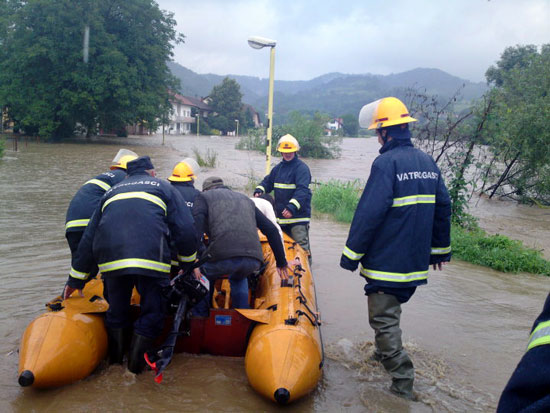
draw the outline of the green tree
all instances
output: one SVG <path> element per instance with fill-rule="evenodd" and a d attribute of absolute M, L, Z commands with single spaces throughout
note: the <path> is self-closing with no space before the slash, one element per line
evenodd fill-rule
<path fill-rule="evenodd" d="M 550 181 L 548 174 L 550 167 L 550 44 L 542 46 L 539 51 L 536 46 L 518 46 L 506 49 L 496 67 L 491 67 L 487 72 L 487 80 L 495 86 L 489 93 L 494 105 L 484 139 L 489 143 L 494 158 L 487 166 L 487 185 L 484 191 L 491 196 L 509 197 L 524 202 L 534 200 L 538 202 L 550 203 Z"/>
<path fill-rule="evenodd" d="M 358 133 L 359 128 L 358 117 L 355 115 L 350 114 L 346 114 L 342 116 L 343 124 L 344 136 L 352 137 L 356 137 Z"/>
<path fill-rule="evenodd" d="M 0 102 L 8 106 L 12 117 L 26 132 L 35 131 L 43 136 L 64 137 L 72 134 L 77 124 L 83 125 L 89 134 L 98 127 L 108 130 L 123 128 L 126 124 L 143 123 L 154 128 L 169 104 L 168 90 L 178 87 L 166 64 L 172 56 L 173 43 L 184 40 L 175 30 L 176 23 L 172 14 L 159 9 L 153 0 L 127 0 L 123 2 L 108 0 L 84 0 L 76 2 L 69 0 L 0 0 L 10 5 L 10 23 L 7 27 L 0 22 L 0 41 L 3 49 L 0 61 Z M 84 34 L 89 29 L 89 47 L 86 55 L 83 45 Z"/>
<path fill-rule="evenodd" d="M 249 107 L 244 107 L 244 112 L 241 116 L 244 120 L 243 129 L 247 130 L 251 129 L 255 127 L 255 125 L 253 117 L 253 112 L 251 108 Z"/>
<path fill-rule="evenodd" d="M 317 113 L 311 118 L 306 117 L 298 112 L 292 112 L 290 115 L 291 123 L 273 128 L 273 142 L 277 142 L 280 137 L 288 133 L 292 135 L 299 141 L 300 147 L 300 155 L 306 157 L 328 159 L 338 157 L 340 153 L 340 148 L 341 138 L 333 136 L 329 137 L 325 135 L 325 125 L 330 119 L 329 115 L 324 115 Z M 275 144 L 271 147 L 275 150 Z"/>
<path fill-rule="evenodd" d="M 492 66 L 487 70 L 485 75 L 488 82 L 493 84 L 498 87 L 501 87 L 505 81 L 505 74 L 514 69 L 522 69 L 529 66 L 530 61 L 538 54 L 536 45 L 517 45 L 519 46 L 506 48 L 502 54 L 500 59 L 495 66 Z"/>
<path fill-rule="evenodd" d="M 218 129 L 225 134 L 229 131 L 235 131 L 236 127 L 235 119 L 244 124 L 244 114 L 242 108 L 242 94 L 240 90 L 240 85 L 234 80 L 226 77 L 220 85 L 214 86 L 209 96 L 211 100 L 210 106 L 214 109 L 215 115 L 209 117 L 209 123 L 212 128 Z"/>

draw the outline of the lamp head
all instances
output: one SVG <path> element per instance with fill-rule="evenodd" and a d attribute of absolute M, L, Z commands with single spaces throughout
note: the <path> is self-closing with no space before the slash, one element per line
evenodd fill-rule
<path fill-rule="evenodd" d="M 248 39 L 248 43 L 252 48 L 256 49 L 260 49 L 266 47 L 275 47 L 276 45 L 276 41 L 274 40 L 258 36 L 253 36 Z"/>

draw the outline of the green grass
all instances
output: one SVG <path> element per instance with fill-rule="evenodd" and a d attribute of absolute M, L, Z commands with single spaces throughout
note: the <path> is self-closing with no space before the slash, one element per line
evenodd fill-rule
<path fill-rule="evenodd" d="M 541 252 L 524 246 L 520 241 L 512 240 L 502 235 L 489 235 L 484 231 L 477 227 L 467 230 L 453 223 L 451 234 L 453 257 L 475 264 L 485 266 L 499 271 L 511 273 L 525 272 L 550 276 L 550 262 L 542 257 Z M 315 211 L 330 214 L 338 221 L 347 223 L 351 222 L 361 194 L 362 186 L 359 181 L 343 182 L 332 180 L 327 183 L 317 185 L 313 192 L 312 205 Z"/>
<path fill-rule="evenodd" d="M 543 258 L 541 252 L 524 246 L 520 241 L 510 239 L 502 235 L 489 235 L 484 231 L 479 228 L 471 231 L 466 230 L 454 224 L 452 230 L 452 243 L 453 255 L 457 258 L 474 264 L 486 266 L 502 272 L 525 272 L 550 276 L 550 262 Z"/>
<path fill-rule="evenodd" d="M 358 180 L 343 183 L 343 182 L 332 180 L 327 183 L 318 184 L 313 192 L 312 203 L 313 208 L 319 212 L 326 213 L 333 215 L 337 221 L 351 223 L 360 195 L 362 188 Z"/>

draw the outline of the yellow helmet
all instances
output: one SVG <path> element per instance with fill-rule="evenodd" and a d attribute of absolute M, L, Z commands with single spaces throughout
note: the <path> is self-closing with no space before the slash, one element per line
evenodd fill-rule
<path fill-rule="evenodd" d="M 385 127 L 413 122 L 417 121 L 410 116 L 406 106 L 398 99 L 394 97 L 386 97 L 363 106 L 359 115 L 359 123 L 361 127 L 371 129 L 376 129 Z"/>
<path fill-rule="evenodd" d="M 127 168 L 127 163 L 133 160 L 138 158 L 138 156 L 135 152 L 125 149 L 120 149 L 119 151 L 113 160 L 110 169 L 113 170 L 118 168 L 126 170 Z"/>
<path fill-rule="evenodd" d="M 199 165 L 194 159 L 190 158 L 186 158 L 178 163 L 174 168 L 171 176 L 167 179 L 170 181 L 177 182 L 181 182 L 190 181 L 196 179 L 195 171 L 199 171 Z"/>
<path fill-rule="evenodd" d="M 296 138 L 289 134 L 286 134 L 279 139 L 277 147 L 277 150 L 282 153 L 286 153 L 295 152 L 299 150 L 300 146 Z"/>

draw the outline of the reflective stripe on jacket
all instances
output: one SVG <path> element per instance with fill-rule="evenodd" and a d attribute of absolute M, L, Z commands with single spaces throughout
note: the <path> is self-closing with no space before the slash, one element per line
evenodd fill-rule
<path fill-rule="evenodd" d="M 432 158 L 423 152 L 413 147 L 411 141 L 389 141 L 381 150 L 381 154 L 374 162 L 366 186 L 356 209 L 341 261 L 341 266 L 354 271 L 360 263 L 360 273 L 371 284 L 389 287 L 413 287 L 427 282 L 429 264 L 450 260 L 450 226 L 451 206 L 449 196 L 439 170 Z"/>
<path fill-rule="evenodd" d="M 127 274 L 167 277 L 170 272 L 171 258 L 170 241 L 172 239 L 177 250 L 177 256 L 181 263 L 186 264 L 195 261 L 197 240 L 191 214 L 182 198 L 170 184 L 157 178 L 153 178 L 144 172 L 132 175 L 105 193 L 84 234 L 72 263 L 71 277 L 85 280 L 94 260 L 104 276 L 115 276 Z"/>
<path fill-rule="evenodd" d="M 501 395 L 497 409 L 497 413 L 534 412 L 546 412 L 550 411 L 550 370 L 550 293 L 547 297 L 542 311 L 535 321 L 527 342 L 526 351 L 517 365 Z"/>
<path fill-rule="evenodd" d="M 101 174 L 92 179 L 88 180 L 77 192 L 71 201 L 67 210 L 65 228 L 66 232 L 70 232 L 83 231 L 88 224 L 93 213 L 99 204 L 102 197 L 110 188 L 123 180 L 126 176 L 126 171 L 121 169 L 116 169 Z"/>
<path fill-rule="evenodd" d="M 304 162 L 300 160 L 296 154 L 294 158 L 288 162 L 283 159 L 280 163 L 276 165 L 257 187 L 267 194 L 274 190 L 275 206 L 275 210 L 277 218 L 277 222 L 281 225 L 286 225 L 300 223 L 309 223 L 311 214 L 311 192 L 309 186 L 311 182 L 311 174 L 309 168 Z M 286 208 L 292 212 L 293 216 L 287 219 L 282 216 L 282 211 Z"/>

